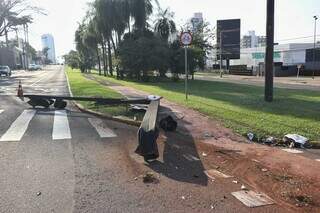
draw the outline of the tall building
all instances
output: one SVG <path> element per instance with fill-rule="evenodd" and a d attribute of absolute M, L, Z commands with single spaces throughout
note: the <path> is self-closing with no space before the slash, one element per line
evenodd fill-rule
<path fill-rule="evenodd" d="M 191 19 L 192 29 L 194 32 L 198 26 L 204 22 L 203 15 L 202 13 L 194 13 L 194 15 Z"/>
<path fill-rule="evenodd" d="M 50 34 L 45 34 L 41 36 L 42 44 L 42 48 L 45 49 L 43 48 L 48 48 L 48 59 L 51 60 L 52 63 L 56 63 L 55 47 L 54 40 L 53 36 Z"/>
<path fill-rule="evenodd" d="M 255 35 L 255 31 L 250 31 L 249 30 L 248 35 L 243 36 L 242 40 L 241 41 L 241 47 L 244 48 L 252 48 L 266 46 L 266 37 L 264 36 L 259 36 Z"/>

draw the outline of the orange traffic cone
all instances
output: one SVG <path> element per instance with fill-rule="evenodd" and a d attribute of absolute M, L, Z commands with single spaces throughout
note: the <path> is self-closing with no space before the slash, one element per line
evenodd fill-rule
<path fill-rule="evenodd" d="M 23 91 L 21 83 L 21 81 L 19 81 L 18 91 L 17 92 L 17 96 L 23 100 Z"/>

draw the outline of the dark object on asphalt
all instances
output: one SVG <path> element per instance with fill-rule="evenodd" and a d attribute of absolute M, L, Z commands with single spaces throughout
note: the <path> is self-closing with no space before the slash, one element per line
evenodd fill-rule
<path fill-rule="evenodd" d="M 143 182 L 146 183 L 154 183 L 158 182 L 157 178 L 155 177 L 153 173 L 149 172 L 143 176 Z"/>
<path fill-rule="evenodd" d="M 35 98 L 34 99 L 30 99 L 27 103 L 33 107 L 34 108 L 38 106 L 46 108 L 50 108 L 49 107 L 53 102 L 53 101 L 49 99 Z"/>
<path fill-rule="evenodd" d="M 140 155 L 143 156 L 145 161 L 148 162 L 148 161 L 158 159 L 159 155 L 157 144 L 156 142 L 159 135 L 159 131 L 157 125 L 158 112 L 160 103 L 160 100 L 154 100 L 156 101 L 151 101 L 151 102 L 145 115 L 138 131 L 138 141 L 139 143 L 137 148 L 135 152 Z"/>
<path fill-rule="evenodd" d="M 161 119 L 160 123 L 160 127 L 165 131 L 170 131 L 172 132 L 176 130 L 177 128 L 177 122 L 171 117 L 173 116 L 168 116 L 166 117 L 162 119 Z"/>
<path fill-rule="evenodd" d="M 54 104 L 54 107 L 57 109 L 63 109 L 67 106 L 67 102 L 60 99 L 57 99 Z"/>

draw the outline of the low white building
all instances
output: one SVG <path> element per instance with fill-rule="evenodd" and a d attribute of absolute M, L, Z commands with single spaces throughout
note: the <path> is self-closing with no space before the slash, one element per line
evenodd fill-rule
<path fill-rule="evenodd" d="M 282 62 L 284 66 L 288 66 L 302 64 L 306 64 L 306 50 L 315 48 L 313 43 L 291 43 L 289 44 L 282 44 L 274 46 L 274 62 Z M 265 59 L 265 55 L 266 47 L 257 47 L 253 48 L 249 48 L 241 49 L 241 56 L 239 60 L 231 60 L 230 65 L 247 65 L 248 68 L 253 67 L 258 67 L 259 65 L 264 63 Z M 317 44 L 317 48 L 319 48 L 320 44 Z"/>

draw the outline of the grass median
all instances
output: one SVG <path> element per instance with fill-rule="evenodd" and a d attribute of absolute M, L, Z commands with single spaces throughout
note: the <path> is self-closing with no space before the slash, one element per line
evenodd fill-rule
<path fill-rule="evenodd" d="M 244 135 L 249 132 L 253 132 L 259 136 L 272 136 L 281 138 L 286 134 L 293 133 L 302 135 L 314 141 L 320 141 L 320 92 L 304 90 L 280 89 L 275 89 L 275 101 L 267 104 L 264 100 L 264 87 L 244 85 L 233 83 L 205 81 L 198 80 L 190 81 L 189 86 L 190 96 L 188 101 L 185 101 L 184 86 L 184 82 L 159 82 L 145 83 L 130 81 L 119 80 L 109 77 L 99 76 L 96 74 L 92 74 L 95 78 L 127 86 L 153 94 L 162 96 L 168 100 L 188 107 L 198 111 L 222 122 L 226 127 L 231 128 L 236 132 Z"/>
<path fill-rule="evenodd" d="M 87 79 L 82 75 L 80 71 L 75 69 L 73 70 L 67 66 L 66 71 L 70 84 L 71 90 L 74 96 L 87 97 L 111 98 L 125 98 L 121 94 L 98 83 L 94 81 Z M 135 113 L 128 111 L 128 107 L 124 105 L 120 106 L 96 106 L 93 102 L 79 101 L 78 103 L 82 105 L 86 109 L 92 110 L 106 114 L 110 116 L 123 116 L 132 119 L 135 117 L 140 118 L 141 116 Z"/>

